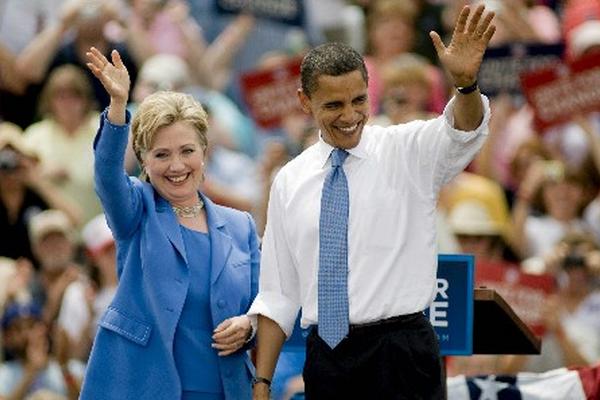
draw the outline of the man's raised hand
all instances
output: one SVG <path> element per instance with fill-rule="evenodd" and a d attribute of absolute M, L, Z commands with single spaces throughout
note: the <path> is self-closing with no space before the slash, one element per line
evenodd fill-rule
<path fill-rule="evenodd" d="M 437 33 L 432 31 L 430 35 L 441 63 L 445 70 L 449 73 L 454 85 L 458 87 L 471 85 L 475 81 L 487 46 L 497 27 L 491 23 L 495 14 L 491 11 L 484 14 L 485 6 L 479 5 L 473 13 L 469 5 L 463 8 L 457 20 L 449 45 L 446 47 Z"/>

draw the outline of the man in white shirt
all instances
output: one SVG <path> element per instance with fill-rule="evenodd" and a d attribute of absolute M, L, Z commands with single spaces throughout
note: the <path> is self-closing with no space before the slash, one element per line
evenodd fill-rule
<path fill-rule="evenodd" d="M 268 399 L 271 376 L 283 342 L 291 333 L 298 310 L 302 308 L 302 327 L 314 326 L 307 340 L 307 357 L 304 372 L 307 399 L 368 398 L 444 398 L 445 392 L 437 339 L 431 326 L 422 313 L 434 296 L 436 272 L 435 235 L 435 212 L 439 189 L 466 166 L 485 141 L 489 116 L 488 101 L 477 91 L 476 76 L 486 47 L 495 29 L 491 22 L 493 15 L 480 6 L 473 12 L 466 6 L 459 17 L 450 45 L 446 48 L 435 31 L 431 36 L 441 62 L 457 89 L 457 94 L 449 103 L 443 115 L 436 119 L 388 127 L 365 126 L 368 118 L 367 73 L 362 57 L 348 46 L 336 43 L 325 44 L 310 51 L 303 60 L 299 96 L 304 111 L 312 115 L 320 129 L 320 140 L 280 170 L 272 186 L 265 234 L 263 238 L 259 294 L 248 313 L 258 317 L 258 347 L 254 399 Z M 339 314 L 332 318 L 320 303 L 323 289 L 319 282 L 331 279 L 320 271 L 333 253 L 343 254 L 344 282 L 347 315 L 344 337 L 331 342 L 329 332 L 339 332 Z M 333 242 L 327 249 L 320 248 L 320 242 L 330 241 L 323 233 L 323 205 L 326 184 L 338 178 L 330 178 L 334 169 L 344 176 L 346 201 L 336 200 L 341 207 L 348 207 L 345 218 L 341 252 Z"/>

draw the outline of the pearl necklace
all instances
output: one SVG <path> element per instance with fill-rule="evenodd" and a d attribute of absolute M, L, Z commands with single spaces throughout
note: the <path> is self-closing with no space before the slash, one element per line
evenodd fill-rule
<path fill-rule="evenodd" d="M 183 218 L 194 218 L 199 216 L 204 206 L 204 202 L 200 198 L 198 204 L 191 206 L 172 206 L 173 211 L 178 217 Z"/>

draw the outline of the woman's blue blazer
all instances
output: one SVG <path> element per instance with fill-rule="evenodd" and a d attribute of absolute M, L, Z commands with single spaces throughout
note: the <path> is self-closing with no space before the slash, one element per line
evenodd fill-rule
<path fill-rule="evenodd" d="M 100 127 L 94 143 L 96 188 L 117 244 L 117 266 L 119 282 L 115 297 L 100 321 L 82 387 L 81 400 L 109 400 L 140 399 L 172 400 L 181 398 L 181 387 L 173 356 L 173 344 L 175 332 L 189 286 L 188 259 L 204 255 L 186 251 L 179 224 L 168 202 L 158 195 L 151 184 L 127 176 L 123 169 L 130 115 L 126 125 L 114 125 L 107 121 L 106 112 L 101 115 Z M 258 291 L 259 250 L 254 222 L 249 214 L 217 205 L 203 196 L 206 208 L 211 247 L 210 304 L 214 327 L 227 318 L 246 313 Z M 219 368 L 221 375 L 226 399 L 251 399 L 251 380 L 253 368 L 245 348 L 231 355 L 219 358 L 219 365 L 206 364 L 205 368 Z"/>

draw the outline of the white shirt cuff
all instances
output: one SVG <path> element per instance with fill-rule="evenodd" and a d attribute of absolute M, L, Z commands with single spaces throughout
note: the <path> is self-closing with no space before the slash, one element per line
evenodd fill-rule
<path fill-rule="evenodd" d="M 291 335 L 295 324 L 296 317 L 300 307 L 296 303 L 279 293 L 271 292 L 259 292 L 247 314 L 251 319 L 251 324 L 253 319 L 256 321 L 256 315 L 262 315 L 276 322 L 283 331 L 288 339 Z"/>
<path fill-rule="evenodd" d="M 491 113 L 488 98 L 482 93 L 481 98 L 483 105 L 483 111 L 484 113 L 481 124 L 473 131 L 464 131 L 454 128 L 454 117 L 453 110 L 456 96 L 452 97 L 445 107 L 443 114 L 446 122 L 449 126 L 448 133 L 452 140 L 455 141 L 466 143 L 478 136 L 482 134 L 487 134 L 488 125 Z"/>

